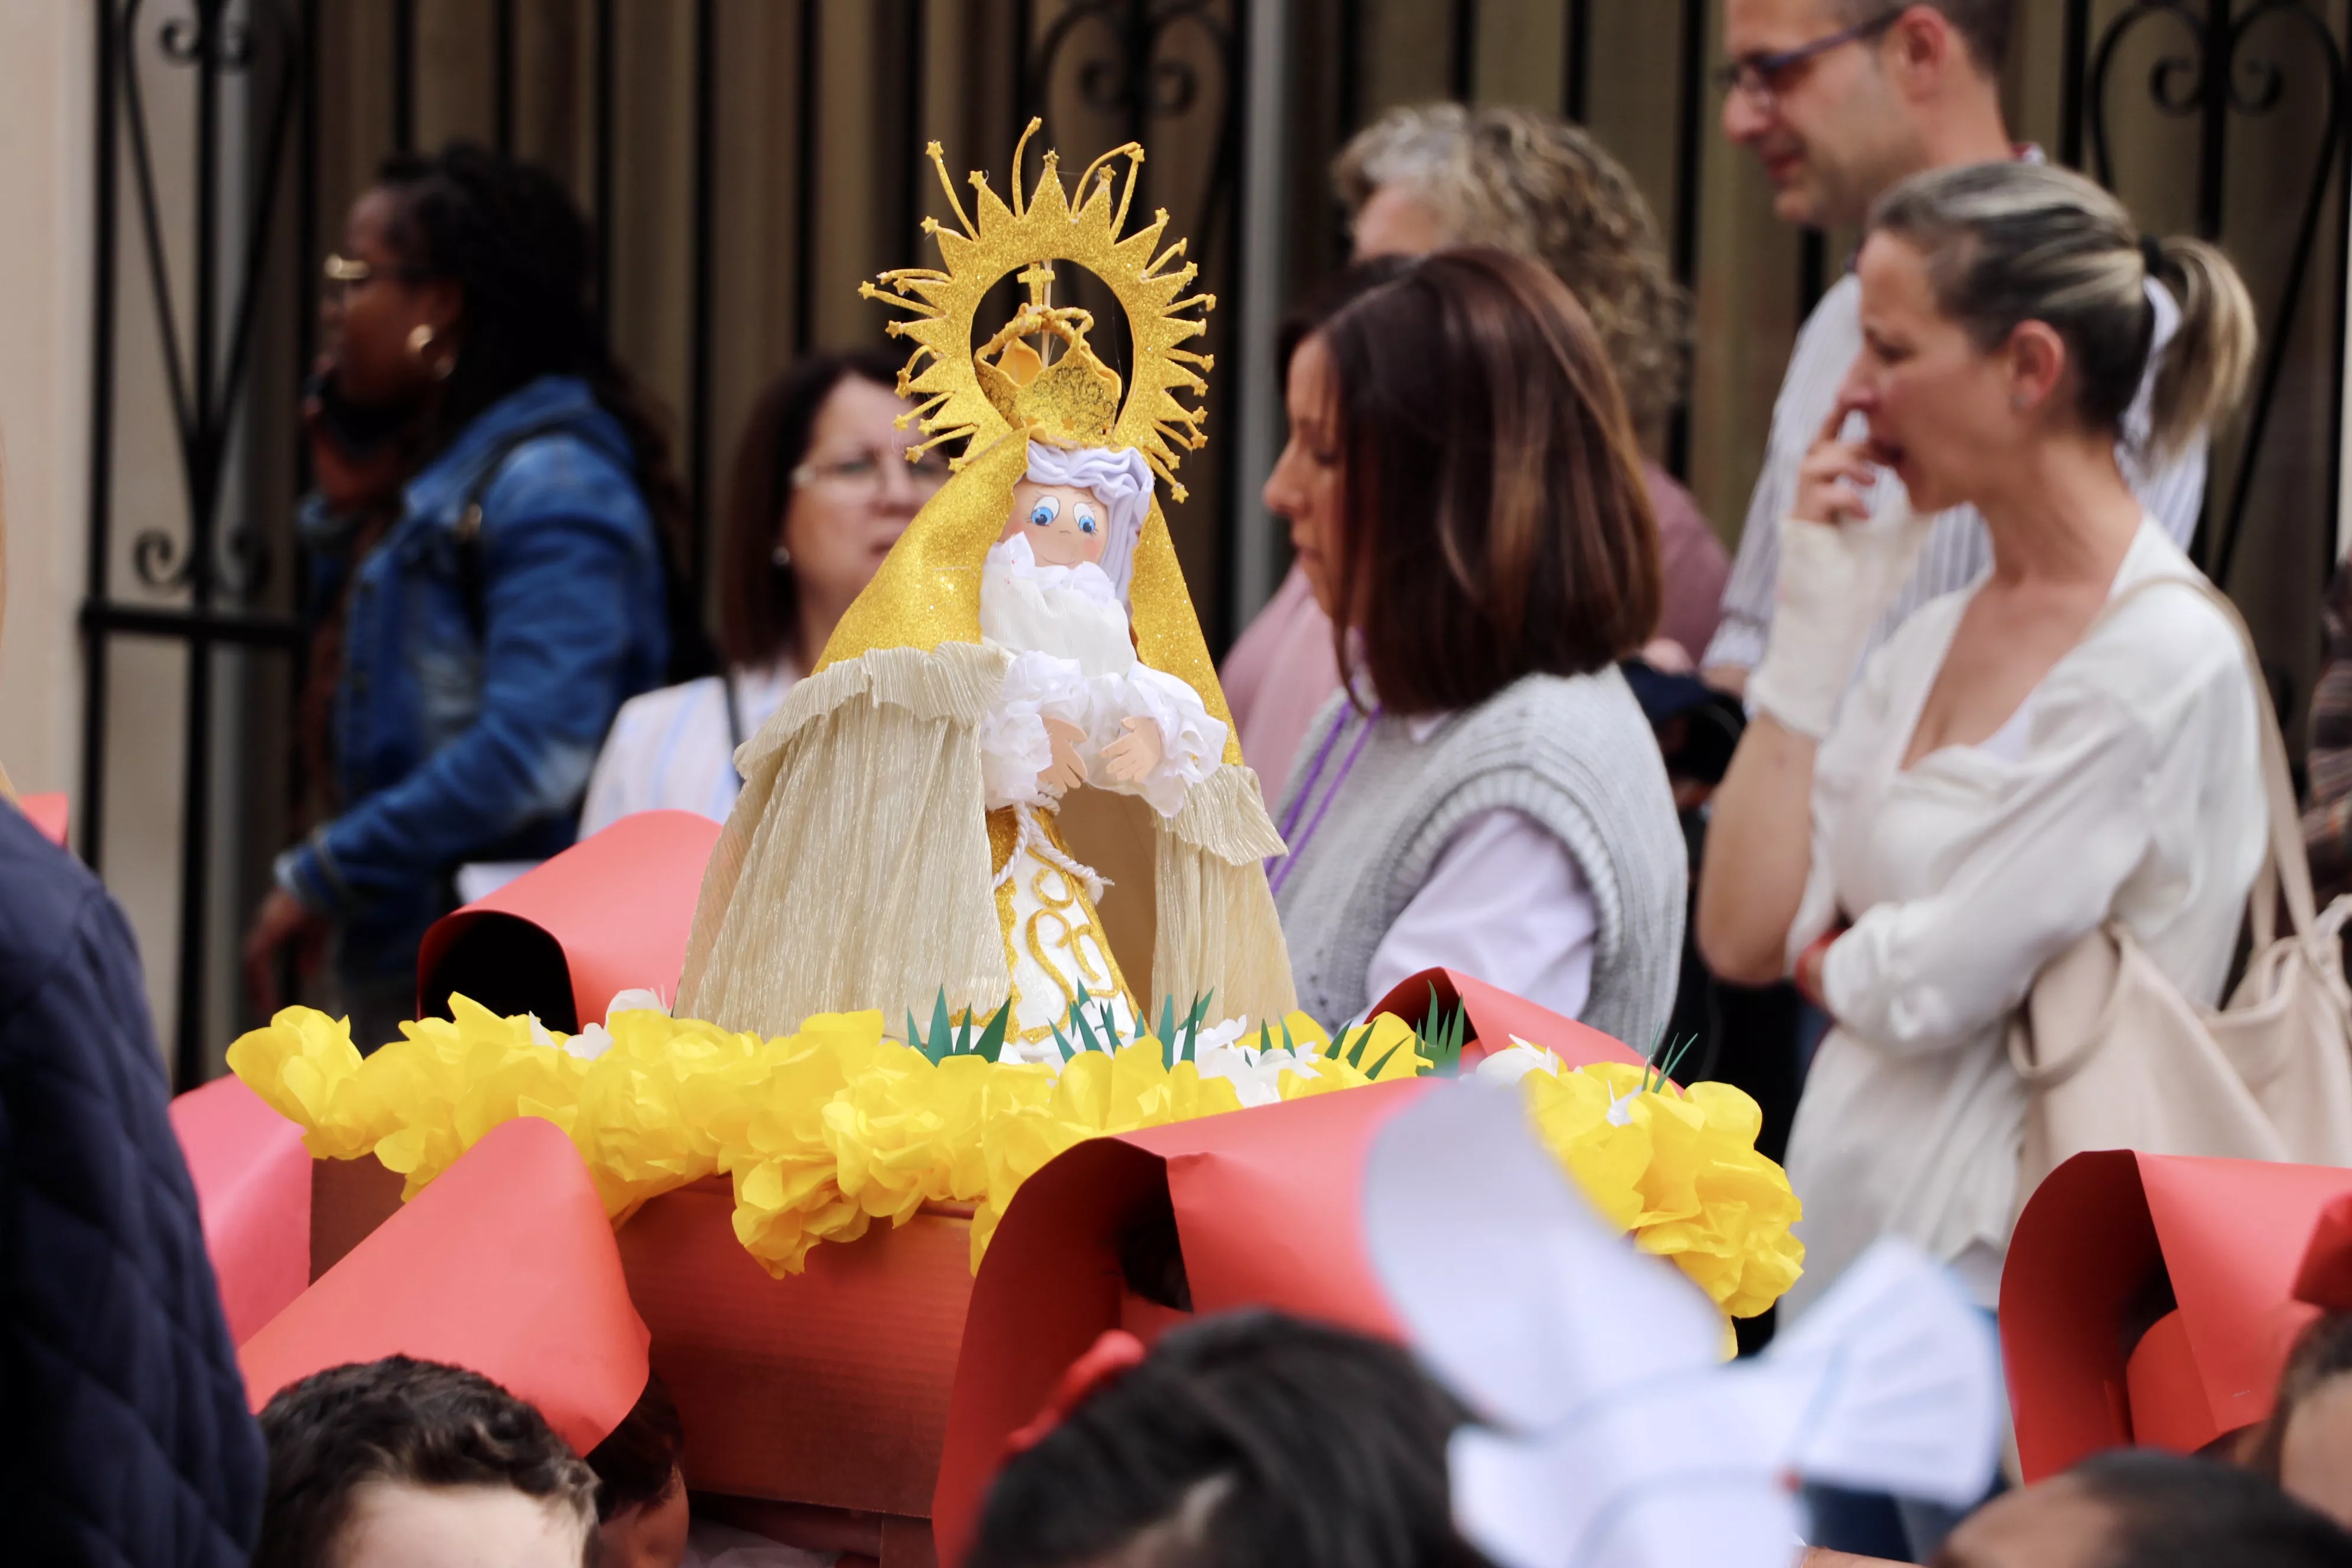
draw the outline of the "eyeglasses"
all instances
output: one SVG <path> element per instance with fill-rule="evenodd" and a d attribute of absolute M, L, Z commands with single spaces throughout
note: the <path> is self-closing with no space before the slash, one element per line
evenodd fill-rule
<path fill-rule="evenodd" d="M 790 477 L 793 488 L 803 489 L 824 482 L 845 490 L 860 490 L 877 495 L 887 488 L 887 474 L 893 470 L 904 472 L 915 491 L 927 497 L 940 489 L 952 473 L 949 461 L 935 451 L 927 453 L 909 465 L 898 452 L 870 448 L 853 457 L 828 463 L 804 463 L 792 470 Z"/>
<path fill-rule="evenodd" d="M 421 281 L 427 274 L 421 268 L 404 267 L 381 269 L 365 259 L 331 253 L 324 258 L 322 275 L 328 293 L 339 300 L 352 289 L 387 276 L 407 282 Z"/>
<path fill-rule="evenodd" d="M 1877 16 L 1790 49 L 1746 54 L 1728 62 L 1717 72 L 1717 83 L 1724 90 L 1744 96 L 1759 108 L 1768 108 L 1776 103 L 1788 75 L 1797 68 L 1847 44 L 1870 40 L 1894 25 L 1910 7 L 1899 5 Z"/>

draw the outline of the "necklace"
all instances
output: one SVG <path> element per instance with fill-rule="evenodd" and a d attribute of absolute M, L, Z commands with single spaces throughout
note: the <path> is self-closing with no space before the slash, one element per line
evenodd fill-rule
<path fill-rule="evenodd" d="M 1300 789 L 1277 828 L 1286 846 L 1286 855 L 1272 858 L 1269 868 L 1270 889 L 1278 894 L 1294 870 L 1307 844 L 1311 842 L 1334 798 L 1340 791 L 1384 710 L 1377 702 L 1364 716 L 1362 728 L 1303 831 L 1296 839 L 1292 836 L 1309 801 L 1313 798 L 1328 759 L 1356 707 L 1344 701 L 1328 733 L 1318 749 Z"/>

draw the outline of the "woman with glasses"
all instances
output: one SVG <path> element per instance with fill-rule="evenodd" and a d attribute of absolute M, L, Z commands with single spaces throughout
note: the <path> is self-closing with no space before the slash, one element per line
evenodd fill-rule
<path fill-rule="evenodd" d="M 816 664 L 834 628 L 918 510 L 948 478 L 947 459 L 934 451 L 910 465 L 905 451 L 919 437 L 895 425 L 911 406 L 895 394 L 896 363 L 878 351 L 810 355 L 775 380 L 756 403 L 739 445 L 724 542 L 719 552 L 722 673 L 638 696 L 623 706 L 591 780 L 580 829 L 584 837 L 633 812 L 661 808 L 692 810 L 723 822 L 740 787 L 733 752 L 778 710 L 794 681 Z"/>
<path fill-rule="evenodd" d="M 457 143 L 436 157 L 396 156 L 352 208 L 327 271 L 321 371 L 306 410 L 320 484 L 302 520 L 311 607 L 333 689 L 320 704 L 320 824 L 276 861 L 274 886 L 248 931 L 244 957 L 255 1005 L 273 1009 L 278 954 L 334 939 L 339 997 L 362 1050 L 384 1042 L 414 1010 L 416 952 L 425 930 L 456 905 L 461 866 L 536 860 L 567 847 L 596 751 L 621 702 L 665 678 L 685 596 L 670 566 L 686 514 L 660 432 L 639 386 L 612 355 L 593 308 L 591 230 L 554 176 L 477 146 Z"/>

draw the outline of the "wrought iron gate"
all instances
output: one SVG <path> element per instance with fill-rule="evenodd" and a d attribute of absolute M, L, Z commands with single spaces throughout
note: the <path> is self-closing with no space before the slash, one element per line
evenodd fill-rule
<path fill-rule="evenodd" d="M 1295 293 L 1345 249 L 1323 171 L 1346 135 L 1394 100 L 1438 96 L 1527 98 L 1595 125 L 1645 180 L 1681 279 L 1706 293 L 1749 259 L 1717 217 L 1753 177 L 1714 132 L 1714 0 L 1562 0 L 1551 7 L 1426 0 L 94 0 L 97 177 L 80 850 L 102 872 L 169 857 L 171 889 L 149 900 L 148 929 L 170 928 L 174 1074 L 199 1079 L 236 1022 L 232 942 L 298 812 L 290 719 L 305 655 L 292 605 L 291 503 L 305 481 L 292 400 L 315 343 L 310 279 L 340 214 L 378 154 L 460 132 L 558 165 L 598 225 L 604 313 L 618 341 L 679 409 L 689 479 L 703 523 L 747 383 L 801 348 L 877 332 L 847 291 L 856 275 L 914 259 L 930 192 L 919 149 L 936 136 L 964 166 L 998 165 L 1033 111 L 1073 154 L 1134 136 L 1152 146 L 1148 199 L 1172 207 L 1213 290 L 1233 300 L 1239 278 Z M 2267 344 L 2246 427 L 2224 445 L 2200 557 L 2243 593 L 2287 569 L 2275 536 L 2292 531 L 2299 576 L 2334 559 L 2342 421 L 2347 18 L 2343 0 L 2065 0 L 2049 139 L 2061 157 L 2247 251 Z M 1253 501 L 1273 415 L 1262 385 L 1222 405 L 1226 431 L 1175 526 L 1213 636 L 1232 630 L 1270 584 L 1279 551 Z M 1770 320 L 1716 321 L 1716 339 L 1783 338 L 1828 280 L 1833 240 L 1784 236 L 1789 295 Z M 2243 149 L 2267 136 L 2300 149 L 2289 228 L 2238 195 L 2287 176 L 2243 167 Z M 1271 332 L 1264 298 L 1211 319 L 1220 362 L 1245 366 Z M 1704 441 L 1713 405 L 1689 405 L 1666 435 L 1670 467 L 1730 467 Z M 177 786 L 134 795 L 126 782 L 169 765 Z M 2134 159 L 2178 131 L 2195 155 Z"/>

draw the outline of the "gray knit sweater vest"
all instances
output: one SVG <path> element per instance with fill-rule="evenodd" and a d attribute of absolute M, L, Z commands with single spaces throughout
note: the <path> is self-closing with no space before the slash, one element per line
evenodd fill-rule
<path fill-rule="evenodd" d="M 1327 1026 L 1356 1016 L 1377 999 L 1367 995 L 1368 969 L 1381 940 L 1428 877 L 1453 835 L 1477 813 L 1506 807 L 1524 812 L 1567 846 L 1592 897 L 1597 928 L 1590 993 L 1580 1020 L 1642 1050 L 1666 1026 L 1676 990 L 1685 918 L 1688 862 L 1666 774 L 1652 731 L 1623 678 L 1613 666 L 1589 677 L 1527 676 L 1415 743 L 1400 717 L 1368 721 L 1339 694 L 1318 713 L 1286 785 L 1276 821 L 1291 825 L 1295 800 L 1325 752 L 1323 775 L 1290 830 L 1295 858 L 1276 898 L 1302 1008 Z M 1326 809 L 1321 801 L 1360 738 L 1366 742 Z"/>

